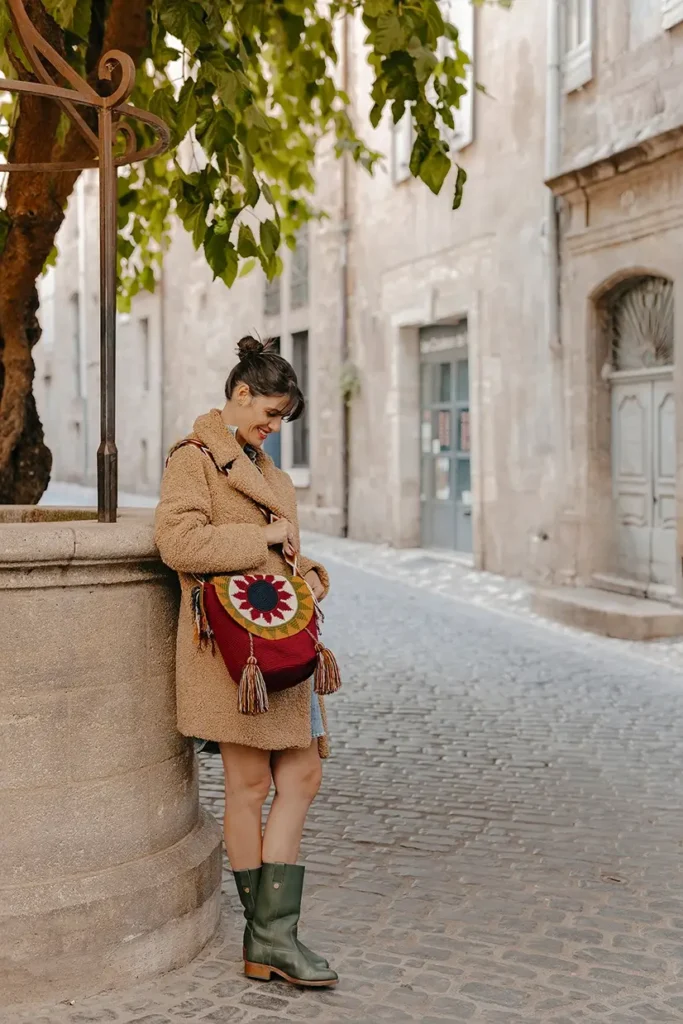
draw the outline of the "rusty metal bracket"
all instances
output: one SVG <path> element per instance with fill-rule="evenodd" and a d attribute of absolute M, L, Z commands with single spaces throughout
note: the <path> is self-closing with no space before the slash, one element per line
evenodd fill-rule
<path fill-rule="evenodd" d="M 103 55 L 98 66 L 98 79 L 103 91 L 98 92 L 72 68 L 38 32 L 25 11 L 23 0 L 7 0 L 14 30 L 35 76 L 35 82 L 0 77 L 0 91 L 40 96 L 55 100 L 80 132 L 92 150 L 92 158 L 83 162 L 18 164 L 0 163 L 0 173 L 27 171 L 53 173 L 94 168 L 99 170 L 100 244 L 100 404 L 101 438 L 98 453 L 98 510 L 100 522 L 116 522 L 118 502 L 118 455 L 116 443 L 116 325 L 118 168 L 162 154 L 169 149 L 171 141 L 169 128 L 161 119 L 126 102 L 133 91 L 136 71 L 133 60 L 122 51 L 112 50 Z M 144 123 L 154 131 L 156 142 L 138 151 L 135 133 L 130 122 Z M 97 109 L 98 129 L 96 134 L 82 116 L 79 108 Z M 118 135 L 123 135 L 125 145 L 122 153 L 115 153 Z"/>

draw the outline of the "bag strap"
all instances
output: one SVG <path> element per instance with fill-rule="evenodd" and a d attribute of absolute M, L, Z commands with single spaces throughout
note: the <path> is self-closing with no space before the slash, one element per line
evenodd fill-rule
<path fill-rule="evenodd" d="M 171 458 L 175 452 L 184 447 L 191 446 L 197 448 L 210 458 L 217 470 L 221 473 L 227 476 L 229 475 L 230 464 L 224 466 L 220 466 L 210 449 L 198 439 L 194 438 L 187 438 L 175 444 L 171 449 L 167 457 L 165 464 L 167 468 Z"/>
<path fill-rule="evenodd" d="M 187 446 L 191 446 L 198 449 L 211 460 L 219 473 L 228 477 L 232 463 L 221 466 L 217 461 L 211 450 L 197 438 L 187 438 L 182 440 L 172 447 L 167 457 L 165 464 L 167 468 L 171 458 L 176 451 Z M 276 522 L 279 518 L 263 506 L 256 503 L 259 509 L 266 519 L 269 524 Z M 295 557 L 292 561 L 283 553 L 285 560 L 292 570 L 295 575 L 299 575 L 298 559 Z"/>

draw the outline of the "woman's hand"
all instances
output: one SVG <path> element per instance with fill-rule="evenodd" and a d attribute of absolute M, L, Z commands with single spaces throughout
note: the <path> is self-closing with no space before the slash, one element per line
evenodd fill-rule
<path fill-rule="evenodd" d="M 306 574 L 305 579 L 313 593 L 317 601 L 322 600 L 325 594 L 325 589 L 316 571 L 315 570 L 311 570 Z"/>
<path fill-rule="evenodd" d="M 297 546 L 298 546 L 296 530 L 286 519 L 279 519 L 264 528 L 267 543 L 269 547 L 282 545 L 286 557 L 293 558 L 298 554 Z"/>

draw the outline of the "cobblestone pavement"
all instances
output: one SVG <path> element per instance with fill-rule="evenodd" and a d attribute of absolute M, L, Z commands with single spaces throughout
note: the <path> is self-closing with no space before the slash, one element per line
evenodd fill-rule
<path fill-rule="evenodd" d="M 328 641 L 341 657 L 347 683 L 342 693 L 329 701 L 334 752 L 304 839 L 309 872 L 303 931 L 306 941 L 328 955 L 343 979 L 332 992 L 303 992 L 279 983 L 249 983 L 240 975 L 240 922 L 230 879 L 226 876 L 222 932 L 191 966 L 137 988 L 5 1018 L 2 1023 L 61 1024 L 154 1024 L 311 1021 L 327 1023 L 392 1021 L 559 1024 L 683 1022 L 683 802 L 680 767 L 683 754 L 683 674 L 676 657 L 659 665 L 660 649 L 604 640 L 542 625 L 520 610 L 511 614 L 465 594 L 457 573 L 447 586 L 441 566 L 410 566 L 375 551 L 316 540 L 312 547 L 344 561 L 335 562 Z M 202 799 L 220 815 L 222 774 L 215 758 L 202 762 Z"/>

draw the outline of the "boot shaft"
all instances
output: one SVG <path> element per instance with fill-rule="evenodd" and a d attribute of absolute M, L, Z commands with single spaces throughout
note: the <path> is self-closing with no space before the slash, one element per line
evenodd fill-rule
<path fill-rule="evenodd" d="M 234 871 L 233 873 L 239 897 L 244 909 L 244 915 L 247 922 L 251 922 L 254 916 L 256 905 L 256 901 L 259 890 L 262 871 L 261 867 L 242 871 Z"/>
<path fill-rule="evenodd" d="M 305 870 L 303 866 L 282 864 L 263 864 L 252 926 L 254 938 L 272 946 L 287 945 L 296 938 L 301 909 Z"/>

